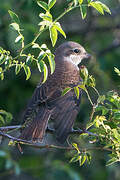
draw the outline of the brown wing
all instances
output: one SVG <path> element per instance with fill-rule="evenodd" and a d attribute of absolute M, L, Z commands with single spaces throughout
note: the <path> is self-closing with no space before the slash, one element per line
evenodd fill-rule
<path fill-rule="evenodd" d="M 56 132 L 57 139 L 59 142 L 64 143 L 68 136 L 72 128 L 77 115 L 79 111 L 79 108 L 81 96 L 81 89 L 80 92 L 80 96 L 78 100 L 77 99 L 73 90 L 69 92 L 64 96 L 57 100 L 56 101 L 54 105 L 55 105 L 55 108 L 53 112 L 52 117 L 54 120 L 54 125 Z"/>

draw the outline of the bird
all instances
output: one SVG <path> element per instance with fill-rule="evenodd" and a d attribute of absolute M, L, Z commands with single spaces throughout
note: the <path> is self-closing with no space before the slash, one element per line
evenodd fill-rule
<path fill-rule="evenodd" d="M 23 120 L 24 121 L 23 126 L 20 137 L 21 139 L 28 140 L 34 142 L 42 142 L 44 138 L 46 130 L 48 126 L 48 120 L 52 120 L 54 125 L 55 135 L 58 142 L 62 144 L 66 141 L 73 127 L 76 117 L 79 112 L 80 108 L 80 102 L 82 93 L 82 89 L 79 89 L 79 93 L 80 95 L 78 100 L 73 89 L 73 87 L 78 85 L 82 79 L 81 80 L 79 69 L 79 65 L 83 59 L 87 59 L 90 58 L 90 54 L 87 53 L 83 46 L 76 42 L 68 41 L 63 43 L 56 49 L 55 54 L 55 70 L 53 74 L 49 74 L 47 79 L 45 83 L 40 82 L 37 86 L 29 103 L 25 112 Z M 62 96 L 63 89 L 71 87 L 71 90 Z"/>

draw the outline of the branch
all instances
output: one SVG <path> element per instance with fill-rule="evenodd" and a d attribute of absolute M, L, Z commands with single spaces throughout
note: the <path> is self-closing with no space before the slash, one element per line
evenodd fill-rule
<path fill-rule="evenodd" d="M 34 143 L 30 141 L 25 140 L 14 137 L 5 133 L 1 131 L 0 130 L 0 135 L 1 135 L 8 138 L 9 139 L 15 141 L 15 143 L 18 143 L 18 145 L 23 144 L 28 145 L 32 147 L 41 149 L 45 148 L 50 149 L 54 149 L 69 150 L 76 150 L 74 147 L 70 146 L 64 147 L 66 146 L 51 145 L 53 144 L 48 145 L 50 144 L 42 145 L 40 145 L 36 143 Z M 113 150 L 109 148 L 99 147 L 92 147 L 88 148 L 82 148 L 78 149 L 82 152 L 83 152 L 91 150 L 98 150 L 105 151 L 103 150 L 108 151 L 113 151 Z M 78 132 L 77 130 L 76 132 Z"/>

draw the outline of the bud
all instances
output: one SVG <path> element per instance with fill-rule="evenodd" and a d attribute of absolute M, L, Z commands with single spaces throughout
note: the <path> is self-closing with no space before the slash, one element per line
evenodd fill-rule
<path fill-rule="evenodd" d="M 81 67 L 80 65 L 80 76 L 83 80 L 85 84 L 86 83 L 88 78 L 88 71 L 86 67 L 82 65 Z"/>

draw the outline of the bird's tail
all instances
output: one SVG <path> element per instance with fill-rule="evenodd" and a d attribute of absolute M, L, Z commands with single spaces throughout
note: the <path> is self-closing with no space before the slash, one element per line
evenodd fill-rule
<path fill-rule="evenodd" d="M 49 110 L 43 106 L 42 106 L 38 112 L 37 113 L 35 118 L 30 122 L 27 124 L 26 122 L 26 125 L 22 131 L 20 137 L 18 138 L 26 140 L 38 141 L 42 142 L 44 134 L 45 134 L 45 131 L 47 127 L 48 121 L 50 117 L 51 113 L 50 110 Z"/>

